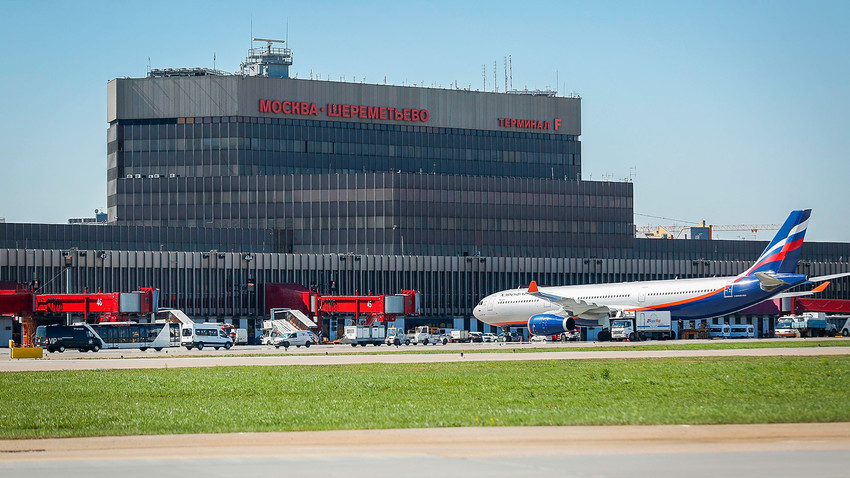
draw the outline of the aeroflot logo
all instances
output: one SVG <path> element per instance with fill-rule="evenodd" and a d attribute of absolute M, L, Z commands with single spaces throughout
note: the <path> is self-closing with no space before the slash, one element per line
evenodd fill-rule
<path fill-rule="evenodd" d="M 547 120 L 532 120 L 508 118 L 498 118 L 500 128 L 501 127 L 529 129 L 551 130 L 559 131 L 562 121 L 560 118 L 556 118 L 551 122 Z"/>
<path fill-rule="evenodd" d="M 427 109 L 404 108 L 343 104 L 329 104 L 325 107 L 317 107 L 316 103 L 306 102 L 259 99 L 259 112 L 286 115 L 305 115 L 350 118 L 370 119 L 375 120 L 390 120 L 410 122 L 428 122 L 430 115 Z"/>

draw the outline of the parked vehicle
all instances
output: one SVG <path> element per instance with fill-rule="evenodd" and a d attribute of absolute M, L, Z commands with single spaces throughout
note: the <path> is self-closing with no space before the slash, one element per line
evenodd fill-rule
<path fill-rule="evenodd" d="M 234 345 L 239 344 L 248 344 L 248 335 L 246 329 L 238 328 L 230 324 L 221 326 L 221 327 L 225 332 L 232 340 Z"/>
<path fill-rule="evenodd" d="M 411 340 L 404 331 L 403 329 L 396 327 L 389 327 L 386 332 L 386 337 L 384 343 L 388 345 L 411 345 Z"/>
<path fill-rule="evenodd" d="M 233 346 L 233 341 L 218 324 L 212 323 L 193 323 L 183 325 L 181 335 L 181 345 L 190 350 L 194 347 L 201 351 L 206 346 L 214 347 L 217 350 L 222 347 L 229 349 Z"/>
<path fill-rule="evenodd" d="M 742 324 L 730 325 L 730 338 L 755 338 L 754 327 L 753 325 Z"/>
<path fill-rule="evenodd" d="M 830 316 L 826 319 L 835 326 L 836 334 L 840 334 L 845 337 L 850 336 L 850 316 Z"/>
<path fill-rule="evenodd" d="M 483 333 L 479 332 L 469 332 L 470 338 L 470 342 L 476 343 L 480 343 L 484 341 L 483 338 Z"/>
<path fill-rule="evenodd" d="M 580 341 L 581 337 L 580 329 L 576 328 L 562 333 L 560 337 L 561 341 Z"/>
<path fill-rule="evenodd" d="M 448 334 L 449 342 L 456 343 L 466 343 L 471 341 L 470 332 L 465 330 L 451 330 Z"/>
<path fill-rule="evenodd" d="M 778 337 L 815 337 L 836 336 L 837 327 L 826 319 L 826 314 L 822 312 L 806 312 L 802 314 L 782 316 L 778 318 L 775 327 L 775 335 Z"/>
<path fill-rule="evenodd" d="M 448 337 L 437 328 L 432 328 L 428 326 L 417 326 L 414 331 L 411 337 L 411 343 L 416 344 L 421 344 L 425 345 L 432 344 L 436 344 L 440 343 L 445 345 L 448 341 Z"/>
<path fill-rule="evenodd" d="M 136 348 L 145 352 L 149 347 L 159 352 L 164 348 L 181 346 L 181 325 L 176 323 L 146 323 L 124 322 L 104 322 L 104 323 L 88 325 L 91 329 L 102 342 L 102 348 L 109 349 L 131 349 Z"/>
<path fill-rule="evenodd" d="M 71 326 L 61 325 L 38 326 L 36 330 L 35 341 L 35 346 L 43 348 L 52 353 L 57 351 L 61 353 L 68 348 L 73 348 L 83 352 L 90 350 L 96 352 L 103 348 L 103 342 L 91 328 L 91 327 L 85 324 Z"/>
<path fill-rule="evenodd" d="M 675 333 L 672 328 L 671 315 L 669 311 L 641 311 L 636 313 L 634 319 L 628 318 L 612 320 L 611 325 L 611 340 L 621 340 L 640 341 L 648 338 L 657 340 L 664 339 L 675 339 Z"/>
<path fill-rule="evenodd" d="M 276 348 L 280 348 L 281 346 L 288 349 L 291 346 L 301 347 L 302 345 L 308 348 L 312 345 L 318 343 L 318 339 L 313 332 L 305 330 L 297 330 L 299 331 L 290 332 L 274 339 L 273 344 Z"/>
<path fill-rule="evenodd" d="M 386 337 L 386 332 L 383 327 L 359 325 L 345 326 L 344 335 L 340 342 L 346 344 L 365 346 L 369 344 L 376 346 L 383 344 Z"/>
<path fill-rule="evenodd" d="M 500 333 L 497 337 L 497 342 L 520 342 L 521 338 L 518 333 L 512 332 L 505 333 Z"/>
<path fill-rule="evenodd" d="M 497 340 L 497 335 L 492 333 L 484 333 L 483 335 L 482 333 L 482 338 L 483 342 L 496 342 Z"/>
<path fill-rule="evenodd" d="M 545 335 L 535 335 L 530 338 L 529 342 L 532 343 L 546 343 L 551 342 L 551 336 Z"/>
<path fill-rule="evenodd" d="M 731 330 L 729 324 L 712 324 L 709 328 L 709 338 L 720 338 L 725 339 L 730 337 Z"/>

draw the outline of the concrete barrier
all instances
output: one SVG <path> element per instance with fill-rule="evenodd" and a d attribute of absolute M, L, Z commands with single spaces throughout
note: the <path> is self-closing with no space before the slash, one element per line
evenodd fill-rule
<path fill-rule="evenodd" d="M 43 349 L 40 347 L 16 347 L 11 349 L 11 359 L 32 358 L 43 358 Z"/>

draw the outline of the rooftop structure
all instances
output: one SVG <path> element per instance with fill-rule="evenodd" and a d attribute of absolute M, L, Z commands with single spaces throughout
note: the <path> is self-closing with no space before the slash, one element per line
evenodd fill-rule
<path fill-rule="evenodd" d="M 285 40 L 279 40 L 256 38 L 252 38 L 252 41 L 266 42 L 266 46 L 258 48 L 251 48 L 245 61 L 241 64 L 240 68 L 242 76 L 268 77 L 279 78 L 289 78 L 289 68 L 293 63 L 291 50 L 288 48 L 280 48 L 272 47 L 273 43 L 285 43 Z"/>

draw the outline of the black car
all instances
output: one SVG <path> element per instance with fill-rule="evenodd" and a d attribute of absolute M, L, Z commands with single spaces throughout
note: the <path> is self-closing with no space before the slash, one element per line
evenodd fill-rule
<path fill-rule="evenodd" d="M 508 333 L 502 333 L 497 336 L 497 342 L 520 342 L 520 335 L 514 332 L 510 332 Z"/>
<path fill-rule="evenodd" d="M 64 352 L 66 348 L 75 348 L 82 352 L 90 350 L 97 353 L 103 346 L 102 341 L 92 332 L 91 328 L 85 325 L 74 325 L 70 326 L 62 325 L 50 325 L 48 326 L 40 326 L 36 328 L 35 345 L 43 348 L 50 352 Z"/>

